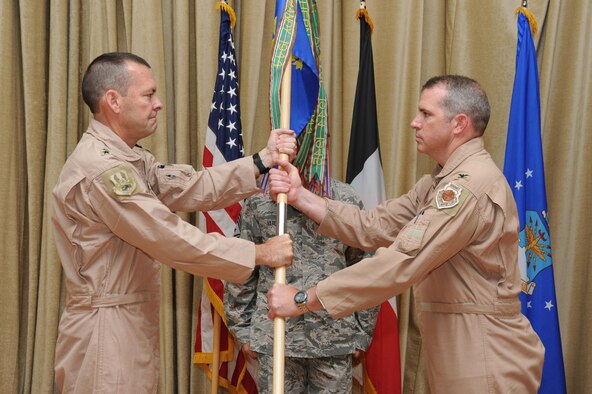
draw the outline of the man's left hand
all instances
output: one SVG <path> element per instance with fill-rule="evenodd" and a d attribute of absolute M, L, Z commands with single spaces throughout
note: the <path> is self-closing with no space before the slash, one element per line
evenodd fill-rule
<path fill-rule="evenodd" d="M 294 297 L 298 289 L 290 285 L 274 283 L 267 294 L 268 306 L 268 318 L 273 319 L 276 317 L 289 317 L 298 316 L 303 313 L 294 301 Z"/>

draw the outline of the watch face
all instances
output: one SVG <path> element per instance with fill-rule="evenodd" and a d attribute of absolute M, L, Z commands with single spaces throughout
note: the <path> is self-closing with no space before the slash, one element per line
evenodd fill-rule
<path fill-rule="evenodd" d="M 302 304 L 306 302 L 308 297 L 308 294 L 304 291 L 299 291 L 295 294 L 294 299 L 294 301 L 298 304 Z"/>

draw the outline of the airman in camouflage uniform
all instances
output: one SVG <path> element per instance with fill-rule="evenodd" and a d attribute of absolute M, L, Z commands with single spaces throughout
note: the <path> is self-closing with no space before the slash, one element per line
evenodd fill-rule
<path fill-rule="evenodd" d="M 352 389 L 352 355 L 357 349 L 366 350 L 371 340 L 378 308 L 356 312 L 340 320 L 334 320 L 324 311 L 286 319 L 285 354 L 285 390 L 289 393 L 349 393 Z M 267 291 L 274 282 L 274 270 L 261 266 L 241 285 L 226 283 L 224 302 L 228 326 L 241 344 L 248 344 L 257 355 L 259 393 L 271 392 L 273 373 L 273 321 L 267 317 Z M 317 225 L 310 219 L 289 205 L 287 217 L 287 232 L 293 237 L 294 255 L 293 264 L 286 269 L 286 282 L 302 289 L 307 289 L 335 272 L 355 263 L 368 256 L 362 250 L 350 247 L 334 239 L 316 234 Z M 241 238 L 261 243 L 277 234 L 277 206 L 267 193 L 252 196 L 245 201 L 238 227 Z M 334 199 L 362 206 L 362 202 L 350 185 L 331 179 L 332 194 Z"/>

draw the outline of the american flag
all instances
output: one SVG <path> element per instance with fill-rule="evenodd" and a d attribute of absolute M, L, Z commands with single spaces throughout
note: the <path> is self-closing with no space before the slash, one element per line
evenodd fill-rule
<path fill-rule="evenodd" d="M 211 106 L 203 158 L 203 167 L 209 167 L 227 162 L 244 156 L 244 152 L 240 114 L 240 108 L 238 74 L 232 33 L 230 29 L 230 20 L 226 12 L 222 12 L 222 16 L 219 49 L 218 71 Z"/>
<path fill-rule="evenodd" d="M 244 156 L 244 152 L 240 112 L 239 88 L 237 63 L 230 21 L 234 19 L 234 13 L 228 4 L 220 2 L 218 7 L 222 9 L 221 18 L 217 73 L 207 130 L 202 163 L 204 168 L 215 166 Z M 224 317 L 223 305 L 224 285 L 222 281 L 210 278 L 205 278 L 198 316 L 194 359 L 194 363 L 199 364 L 211 375 L 211 366 L 213 359 L 213 320 L 215 312 Z M 247 368 L 244 356 L 230 334 L 225 324 L 221 324 L 220 349 L 219 385 L 240 392 L 257 393 L 255 382 Z M 217 232 L 226 236 L 232 236 L 241 210 L 241 203 L 236 203 L 226 208 L 216 211 L 200 212 L 200 229 L 205 232 Z"/>

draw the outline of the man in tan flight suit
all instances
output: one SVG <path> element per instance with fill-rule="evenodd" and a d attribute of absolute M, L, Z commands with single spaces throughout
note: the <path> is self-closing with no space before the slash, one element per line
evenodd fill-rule
<path fill-rule="evenodd" d="M 96 58 L 88 67 L 82 82 L 83 97 L 93 114 L 89 127 L 66 162 L 53 192 L 53 220 L 56 245 L 65 274 L 68 296 L 60 324 L 55 356 L 56 389 L 64 393 L 157 393 L 159 377 L 159 315 L 161 263 L 193 274 L 240 282 L 248 278 L 256 265 L 264 264 L 274 266 L 290 264 L 293 252 L 290 236 L 276 237 L 261 245 L 237 238 L 226 238 L 217 234 L 204 234 L 172 212 L 219 209 L 258 192 L 256 177 L 274 163 L 280 152 L 294 157 L 296 142 L 291 130 L 273 130 L 265 148 L 257 154 L 197 173 L 191 166 L 161 164 L 146 150 L 136 145 L 139 140 L 154 133 L 157 127 L 157 114 L 163 107 L 156 94 L 156 84 L 146 60 L 129 53 L 107 53 Z"/>
<path fill-rule="evenodd" d="M 425 347 L 430 388 L 433 393 L 536 393 L 541 379 L 544 349 L 528 320 L 521 314 L 519 301 L 520 279 L 517 261 L 519 224 L 514 199 L 504 176 L 485 150 L 482 136 L 489 119 L 490 110 L 486 95 L 477 82 L 463 76 L 442 76 L 430 79 L 423 87 L 418 107 L 419 112 L 410 125 L 415 131 L 418 152 L 428 155 L 439 163 L 433 173 L 425 176 L 404 196 L 387 201 L 367 213 L 351 205 L 318 197 L 301 186 L 297 170 L 287 162 L 279 163 L 285 171 L 272 170 L 271 189 L 273 194 L 288 193 L 288 202 L 320 224 L 318 232 L 338 239 L 354 247 L 376 251 L 375 255 L 336 273 L 306 291 L 308 301 L 293 287 L 275 284 L 268 294 L 269 316 L 297 316 L 307 308 L 312 311 L 326 309 L 335 319 L 375 305 L 413 286 L 419 318 L 419 326 Z"/>

